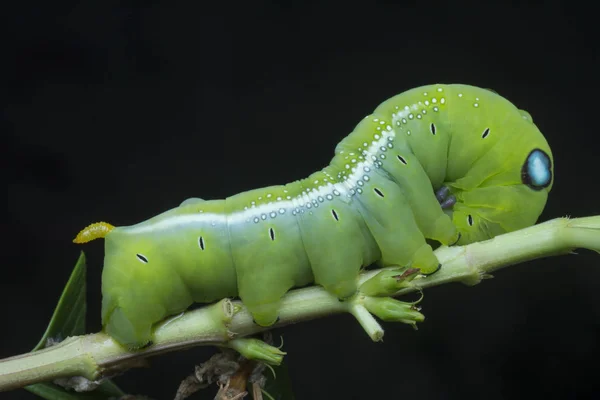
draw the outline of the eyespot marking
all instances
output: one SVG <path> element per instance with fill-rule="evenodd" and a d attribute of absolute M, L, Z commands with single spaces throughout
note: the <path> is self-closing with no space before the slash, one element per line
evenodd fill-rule
<path fill-rule="evenodd" d="M 534 190 L 540 190 L 550 185 L 552 181 L 552 163 L 549 156 L 542 149 L 534 149 L 529 154 L 526 159 L 521 171 L 522 182 Z"/>
<path fill-rule="evenodd" d="M 337 212 L 333 209 L 332 208 L 331 212 L 333 216 L 336 221 L 339 221 L 339 218 Z"/>
<path fill-rule="evenodd" d="M 200 236 L 198 240 L 199 247 L 203 250 L 205 250 L 205 244 L 204 240 L 202 236 Z"/>
<path fill-rule="evenodd" d="M 136 256 L 138 259 L 140 261 L 144 263 L 148 263 L 148 260 L 144 255 L 137 253 Z"/>
<path fill-rule="evenodd" d="M 473 226 L 473 219 L 472 215 L 469 214 L 467 218 L 467 221 L 469 226 Z"/>
<path fill-rule="evenodd" d="M 405 165 L 407 165 L 407 162 L 406 161 L 402 156 L 398 155 L 397 156 L 398 160 Z"/>
<path fill-rule="evenodd" d="M 384 194 L 377 188 L 375 188 L 373 189 L 376 194 L 383 198 L 384 196 Z"/>
<path fill-rule="evenodd" d="M 432 134 L 432 135 L 436 135 L 436 128 L 434 123 L 431 123 L 430 126 L 430 130 Z"/>
<path fill-rule="evenodd" d="M 275 239 L 275 234 L 273 228 L 269 228 L 269 234 L 272 241 L 276 240 Z"/>
<path fill-rule="evenodd" d="M 483 133 L 482 135 L 482 139 L 484 139 L 489 135 L 490 131 L 490 129 L 488 128 L 486 128 Z"/>

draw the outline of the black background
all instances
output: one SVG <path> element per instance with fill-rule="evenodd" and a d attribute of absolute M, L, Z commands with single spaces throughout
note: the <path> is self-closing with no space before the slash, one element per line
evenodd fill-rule
<path fill-rule="evenodd" d="M 383 100 L 412 87 L 432 83 L 465 83 L 491 88 L 529 112 L 552 146 L 556 167 L 556 183 L 540 221 L 571 214 L 575 217 L 598 214 L 598 31 L 593 9 L 575 2 L 518 3 L 440 3 L 420 2 L 310 5 L 299 2 L 250 2 L 242 7 L 226 1 L 220 8 L 180 3 L 98 1 L 94 2 L 15 2 L 2 11 L 3 41 L 2 172 L 6 189 L 2 246 L 0 358 L 27 352 L 40 338 L 81 249 L 85 250 L 89 260 L 88 330 L 100 330 L 100 277 L 104 247 L 101 240 L 79 248 L 70 241 L 87 224 L 102 219 L 116 225 L 133 224 L 179 204 L 185 197 L 221 198 L 256 187 L 288 182 L 305 176 L 330 162 L 335 145 Z M 284 334 L 286 357 L 298 399 L 522 399 L 536 397 L 563 399 L 599 398 L 600 258 L 587 250 L 576 255 L 539 260 L 498 272 L 495 278 L 472 288 L 456 284 L 427 290 L 422 306 L 427 319 L 416 332 L 406 325 L 386 323 L 385 343 L 373 343 L 350 315 L 342 315 L 292 326 L 276 332 Z M 116 380 L 124 390 L 166 400 L 172 398 L 181 380 L 216 350 L 209 347 L 154 358 L 150 369 L 132 370 Z M 1 394 L 2 399 L 34 398 L 23 390 Z M 213 399 L 213 389 L 193 398 Z"/>

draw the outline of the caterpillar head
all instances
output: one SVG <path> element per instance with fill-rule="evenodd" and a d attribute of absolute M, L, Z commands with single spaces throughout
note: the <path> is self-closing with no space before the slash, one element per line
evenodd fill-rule
<path fill-rule="evenodd" d="M 454 223 L 461 234 L 461 240 L 457 243 L 462 245 L 491 238 L 497 235 L 521 229 L 536 223 L 545 206 L 548 196 L 553 184 L 553 158 L 548 143 L 532 122 L 529 114 L 521 112 L 526 125 L 519 125 L 518 135 L 508 135 L 475 162 L 467 175 L 448 185 L 456 198 L 456 203 L 450 213 Z"/>

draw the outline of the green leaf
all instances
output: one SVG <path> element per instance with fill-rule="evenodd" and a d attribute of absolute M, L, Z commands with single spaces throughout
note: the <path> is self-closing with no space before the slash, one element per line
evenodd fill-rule
<path fill-rule="evenodd" d="M 292 389 L 291 381 L 286 363 L 284 362 L 278 366 L 272 366 L 277 378 L 273 378 L 268 370 L 264 370 L 267 377 L 267 382 L 264 389 L 274 400 L 295 400 L 295 398 Z M 268 396 L 263 396 L 264 399 L 268 399 Z"/>
<path fill-rule="evenodd" d="M 85 254 L 81 252 L 79 259 L 65 287 L 46 331 L 33 351 L 45 348 L 49 339 L 61 341 L 70 336 L 82 335 L 86 333 L 85 321 L 87 308 L 86 297 L 86 269 Z M 121 397 L 125 394 L 111 381 L 104 381 L 95 391 L 81 393 L 70 391 L 52 383 L 39 383 L 27 386 L 25 389 L 47 400 L 104 400 Z"/>
<path fill-rule="evenodd" d="M 270 365 L 278 365 L 282 362 L 283 357 L 286 353 L 282 351 L 278 348 L 270 345 L 261 340 L 254 338 L 240 338 L 231 340 L 227 344 L 227 346 L 235 350 L 247 359 L 260 361 Z"/>
<path fill-rule="evenodd" d="M 47 400 L 100 400 L 117 399 L 124 395 L 124 394 L 113 382 L 107 381 L 93 391 L 87 392 L 80 392 L 68 391 L 57 385 L 49 383 L 42 383 L 31 385 L 26 387 L 27 390 Z"/>
<path fill-rule="evenodd" d="M 68 336 L 85 335 L 85 320 L 87 308 L 86 299 L 86 267 L 85 256 L 82 251 L 80 256 L 68 282 L 65 287 L 46 331 L 40 341 L 33 350 L 45 349 L 48 339 L 63 340 Z"/>

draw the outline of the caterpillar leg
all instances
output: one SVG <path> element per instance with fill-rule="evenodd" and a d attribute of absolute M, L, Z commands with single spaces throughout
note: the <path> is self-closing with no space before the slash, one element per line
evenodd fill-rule
<path fill-rule="evenodd" d="M 283 194 L 281 187 L 269 187 L 232 196 L 226 200 L 226 207 L 231 216 L 228 223 L 231 252 L 236 271 L 239 296 L 252 315 L 256 323 L 261 326 L 270 326 L 276 322 L 282 296 L 293 287 L 308 284 L 313 278 L 307 257 L 303 247 L 299 228 L 295 216 L 289 211 L 268 213 L 258 209 L 256 216 L 248 218 L 236 218 L 237 210 L 243 210 L 245 205 L 254 199 L 273 197 Z"/>
<path fill-rule="evenodd" d="M 124 346 L 129 350 L 134 350 L 142 348 L 150 342 L 152 333 L 151 328 L 151 323 L 144 318 L 142 314 L 135 314 L 139 317 L 129 315 L 122 307 L 118 307 L 109 313 L 104 323 L 104 330 L 118 342 Z"/>
<path fill-rule="evenodd" d="M 450 190 L 448 186 L 441 186 L 436 192 L 436 197 L 442 209 L 447 209 L 453 207 L 456 203 L 457 199 L 454 195 L 450 193 Z"/>
<path fill-rule="evenodd" d="M 430 179 L 417 158 L 411 151 L 406 142 L 401 137 L 396 139 L 397 145 L 388 151 L 397 156 L 389 158 L 384 167 L 391 177 L 399 186 L 413 212 L 416 222 L 425 238 L 435 240 L 444 245 L 450 245 L 458 241 L 458 232 L 450 217 L 444 213 L 438 200 L 438 193 L 434 192 Z"/>
<path fill-rule="evenodd" d="M 345 299 L 355 294 L 357 290 L 357 279 L 361 266 L 369 263 L 379 257 L 371 255 L 370 250 L 377 247 L 370 237 L 362 219 L 348 204 L 337 196 L 328 202 L 318 203 L 318 207 L 312 206 L 310 210 L 305 210 L 298 215 L 298 221 L 302 235 L 302 241 L 314 275 L 315 283 L 322 286 L 341 300 Z"/>
<path fill-rule="evenodd" d="M 294 280 L 285 271 L 286 265 L 270 262 L 265 259 L 262 265 L 258 263 L 252 268 L 243 268 L 242 271 L 238 271 L 238 286 L 240 299 L 253 317 L 255 323 L 260 326 L 270 326 L 277 322 L 279 314 L 281 299 L 285 294 L 289 290 L 294 286 Z M 281 269 L 280 273 L 277 272 Z"/>
<path fill-rule="evenodd" d="M 269 326 L 277 322 L 281 299 L 285 293 L 293 287 L 305 285 L 313 279 L 307 258 L 303 248 L 299 230 L 295 219 L 290 213 L 278 216 L 276 220 L 257 218 L 260 222 L 246 221 L 230 223 L 229 227 L 231 247 L 237 277 L 238 295 L 251 314 L 256 324 L 263 326 Z"/>
<path fill-rule="evenodd" d="M 439 262 L 433 252 L 431 246 L 427 244 L 405 195 L 395 183 L 378 174 L 373 174 L 371 180 L 364 185 L 362 193 L 358 195 L 359 211 L 381 251 L 381 259 L 384 265 L 390 265 L 409 266 L 420 269 L 422 273 L 429 274 L 439 269 Z"/>
<path fill-rule="evenodd" d="M 278 311 L 280 307 L 281 302 L 278 300 L 271 303 L 264 305 L 255 305 L 251 306 L 247 304 L 246 305 L 253 318 L 253 322 L 257 325 L 264 327 L 267 327 L 273 325 L 279 321 Z"/>
<path fill-rule="evenodd" d="M 365 174 L 359 185 L 370 179 L 381 178 L 391 181 L 397 186 L 403 195 L 405 202 L 412 210 L 414 220 L 425 238 L 437 241 L 445 245 L 449 245 L 456 242 L 458 238 L 458 232 L 449 216 L 445 214 L 436 198 L 432 182 L 428 173 L 414 152 L 408 141 L 409 136 L 397 134 L 393 135 L 390 134 L 379 149 L 383 153 L 373 161 L 373 167 L 368 167 L 364 169 Z M 354 133 L 358 138 L 371 137 L 379 138 L 381 124 L 393 125 L 380 115 L 373 115 L 377 118 L 365 118 L 357 126 Z M 363 139 L 357 144 L 348 138 L 340 145 L 349 152 L 356 152 L 358 147 L 364 146 Z"/>

